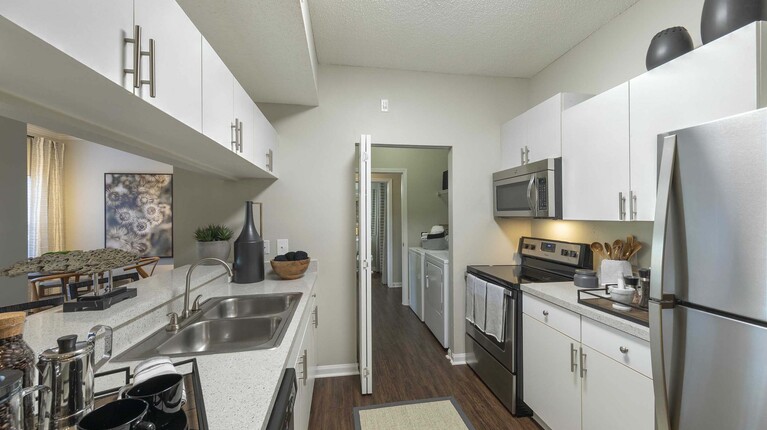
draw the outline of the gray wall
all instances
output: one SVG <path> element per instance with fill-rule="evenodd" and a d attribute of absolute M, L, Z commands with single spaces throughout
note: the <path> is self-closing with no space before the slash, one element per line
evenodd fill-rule
<path fill-rule="evenodd" d="M 0 246 L 0 267 L 5 267 L 17 261 L 27 258 L 27 184 L 27 159 L 26 124 L 0 116 L 0 195 L 2 199 L 0 206 L 0 235 L 2 246 Z M 0 276 L 0 306 L 25 302 L 27 298 L 27 283 L 25 277 L 9 278 Z"/>
<path fill-rule="evenodd" d="M 407 198 L 408 242 L 407 247 L 415 247 L 420 246 L 420 232 L 429 231 L 432 226 L 438 224 L 448 224 L 448 205 L 445 199 L 438 196 L 437 192 L 441 190 L 442 178 L 442 172 L 448 169 L 448 156 L 449 150 L 432 148 L 396 148 L 374 147 L 372 153 L 373 168 L 402 168 L 407 170 Z"/>
<path fill-rule="evenodd" d="M 575 92 L 597 94 L 631 79 L 645 72 L 645 55 L 651 39 L 656 33 L 668 27 L 685 26 L 691 34 L 696 46 L 700 46 L 700 19 L 704 0 L 641 0 L 628 10 L 597 31 L 535 76 L 531 81 L 531 107 L 558 92 Z M 603 242 L 623 238 L 630 234 L 635 235 L 645 246 L 634 263 L 641 267 L 649 267 L 652 230 L 652 222 L 586 222 L 532 221 L 532 235 L 589 243 L 595 241 Z"/>
<path fill-rule="evenodd" d="M 508 262 L 513 255 L 519 235 L 529 234 L 529 221 L 496 221 L 492 215 L 491 173 L 500 167 L 500 124 L 526 109 L 528 98 L 528 81 L 518 79 L 492 78 L 335 66 L 320 66 L 318 77 L 321 105 L 315 108 L 280 105 L 259 105 L 280 134 L 279 164 L 281 177 L 277 182 L 259 181 L 223 182 L 175 169 L 176 196 L 177 266 L 191 260 L 193 240 L 187 239 L 196 225 L 208 222 L 229 222 L 242 225 L 238 213 L 246 197 L 265 201 L 265 235 L 267 239 L 288 238 L 292 249 L 303 248 L 320 261 L 318 302 L 325 316 L 318 332 L 319 365 L 355 363 L 357 354 L 354 209 L 355 144 L 363 133 L 372 134 L 374 143 L 452 147 L 451 197 L 462 204 L 454 206 L 451 216 L 451 248 L 455 325 L 455 350 L 463 353 L 464 271 L 467 264 L 479 262 L 498 264 Z M 380 98 L 390 99 L 390 113 L 380 113 Z"/>

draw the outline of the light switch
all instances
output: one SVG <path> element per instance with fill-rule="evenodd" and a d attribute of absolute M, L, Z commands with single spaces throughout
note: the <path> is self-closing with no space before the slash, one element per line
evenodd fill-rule
<path fill-rule="evenodd" d="M 288 239 L 278 239 L 277 242 L 277 254 L 279 255 L 283 255 L 289 251 L 289 243 Z"/>
<path fill-rule="evenodd" d="M 387 99 L 381 99 L 381 111 L 384 112 L 389 112 L 389 100 Z"/>
<path fill-rule="evenodd" d="M 263 241 L 264 247 L 264 253 L 265 255 L 269 255 L 271 253 L 270 240 L 265 240 Z"/>

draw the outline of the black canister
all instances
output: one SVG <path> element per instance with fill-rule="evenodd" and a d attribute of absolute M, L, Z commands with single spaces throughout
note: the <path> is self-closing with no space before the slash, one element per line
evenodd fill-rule
<path fill-rule="evenodd" d="M 247 283 L 254 283 L 263 281 L 265 272 L 264 263 L 264 246 L 263 241 L 253 221 L 253 201 L 246 201 L 246 207 L 245 222 L 241 233 L 234 243 L 233 282 L 242 284 Z"/>
<path fill-rule="evenodd" d="M 701 32 L 702 42 L 706 44 L 755 21 L 763 20 L 767 19 L 767 0 L 706 0 L 703 6 L 701 20 Z"/>

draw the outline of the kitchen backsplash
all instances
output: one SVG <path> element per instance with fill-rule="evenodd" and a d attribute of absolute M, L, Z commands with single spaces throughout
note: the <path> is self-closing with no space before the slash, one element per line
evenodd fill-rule
<path fill-rule="evenodd" d="M 653 222 L 649 222 L 569 221 L 541 220 L 532 220 L 531 232 L 533 237 L 550 238 L 565 241 L 588 243 L 597 242 L 603 243 L 607 242 L 611 243 L 616 239 L 621 239 L 625 241 L 627 236 L 633 234 L 637 241 L 641 242 L 644 246 L 630 262 L 636 267 L 650 267 Z M 599 258 L 595 256 L 594 262 L 596 268 L 600 263 Z"/>

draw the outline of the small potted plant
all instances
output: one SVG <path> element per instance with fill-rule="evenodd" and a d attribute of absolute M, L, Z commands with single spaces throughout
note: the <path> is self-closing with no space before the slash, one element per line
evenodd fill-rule
<path fill-rule="evenodd" d="M 226 261 L 230 255 L 231 245 L 229 241 L 233 235 L 232 230 L 225 226 L 212 224 L 207 226 L 197 228 L 194 234 L 197 244 L 197 253 L 199 259 L 206 258 L 217 258 Z"/>

